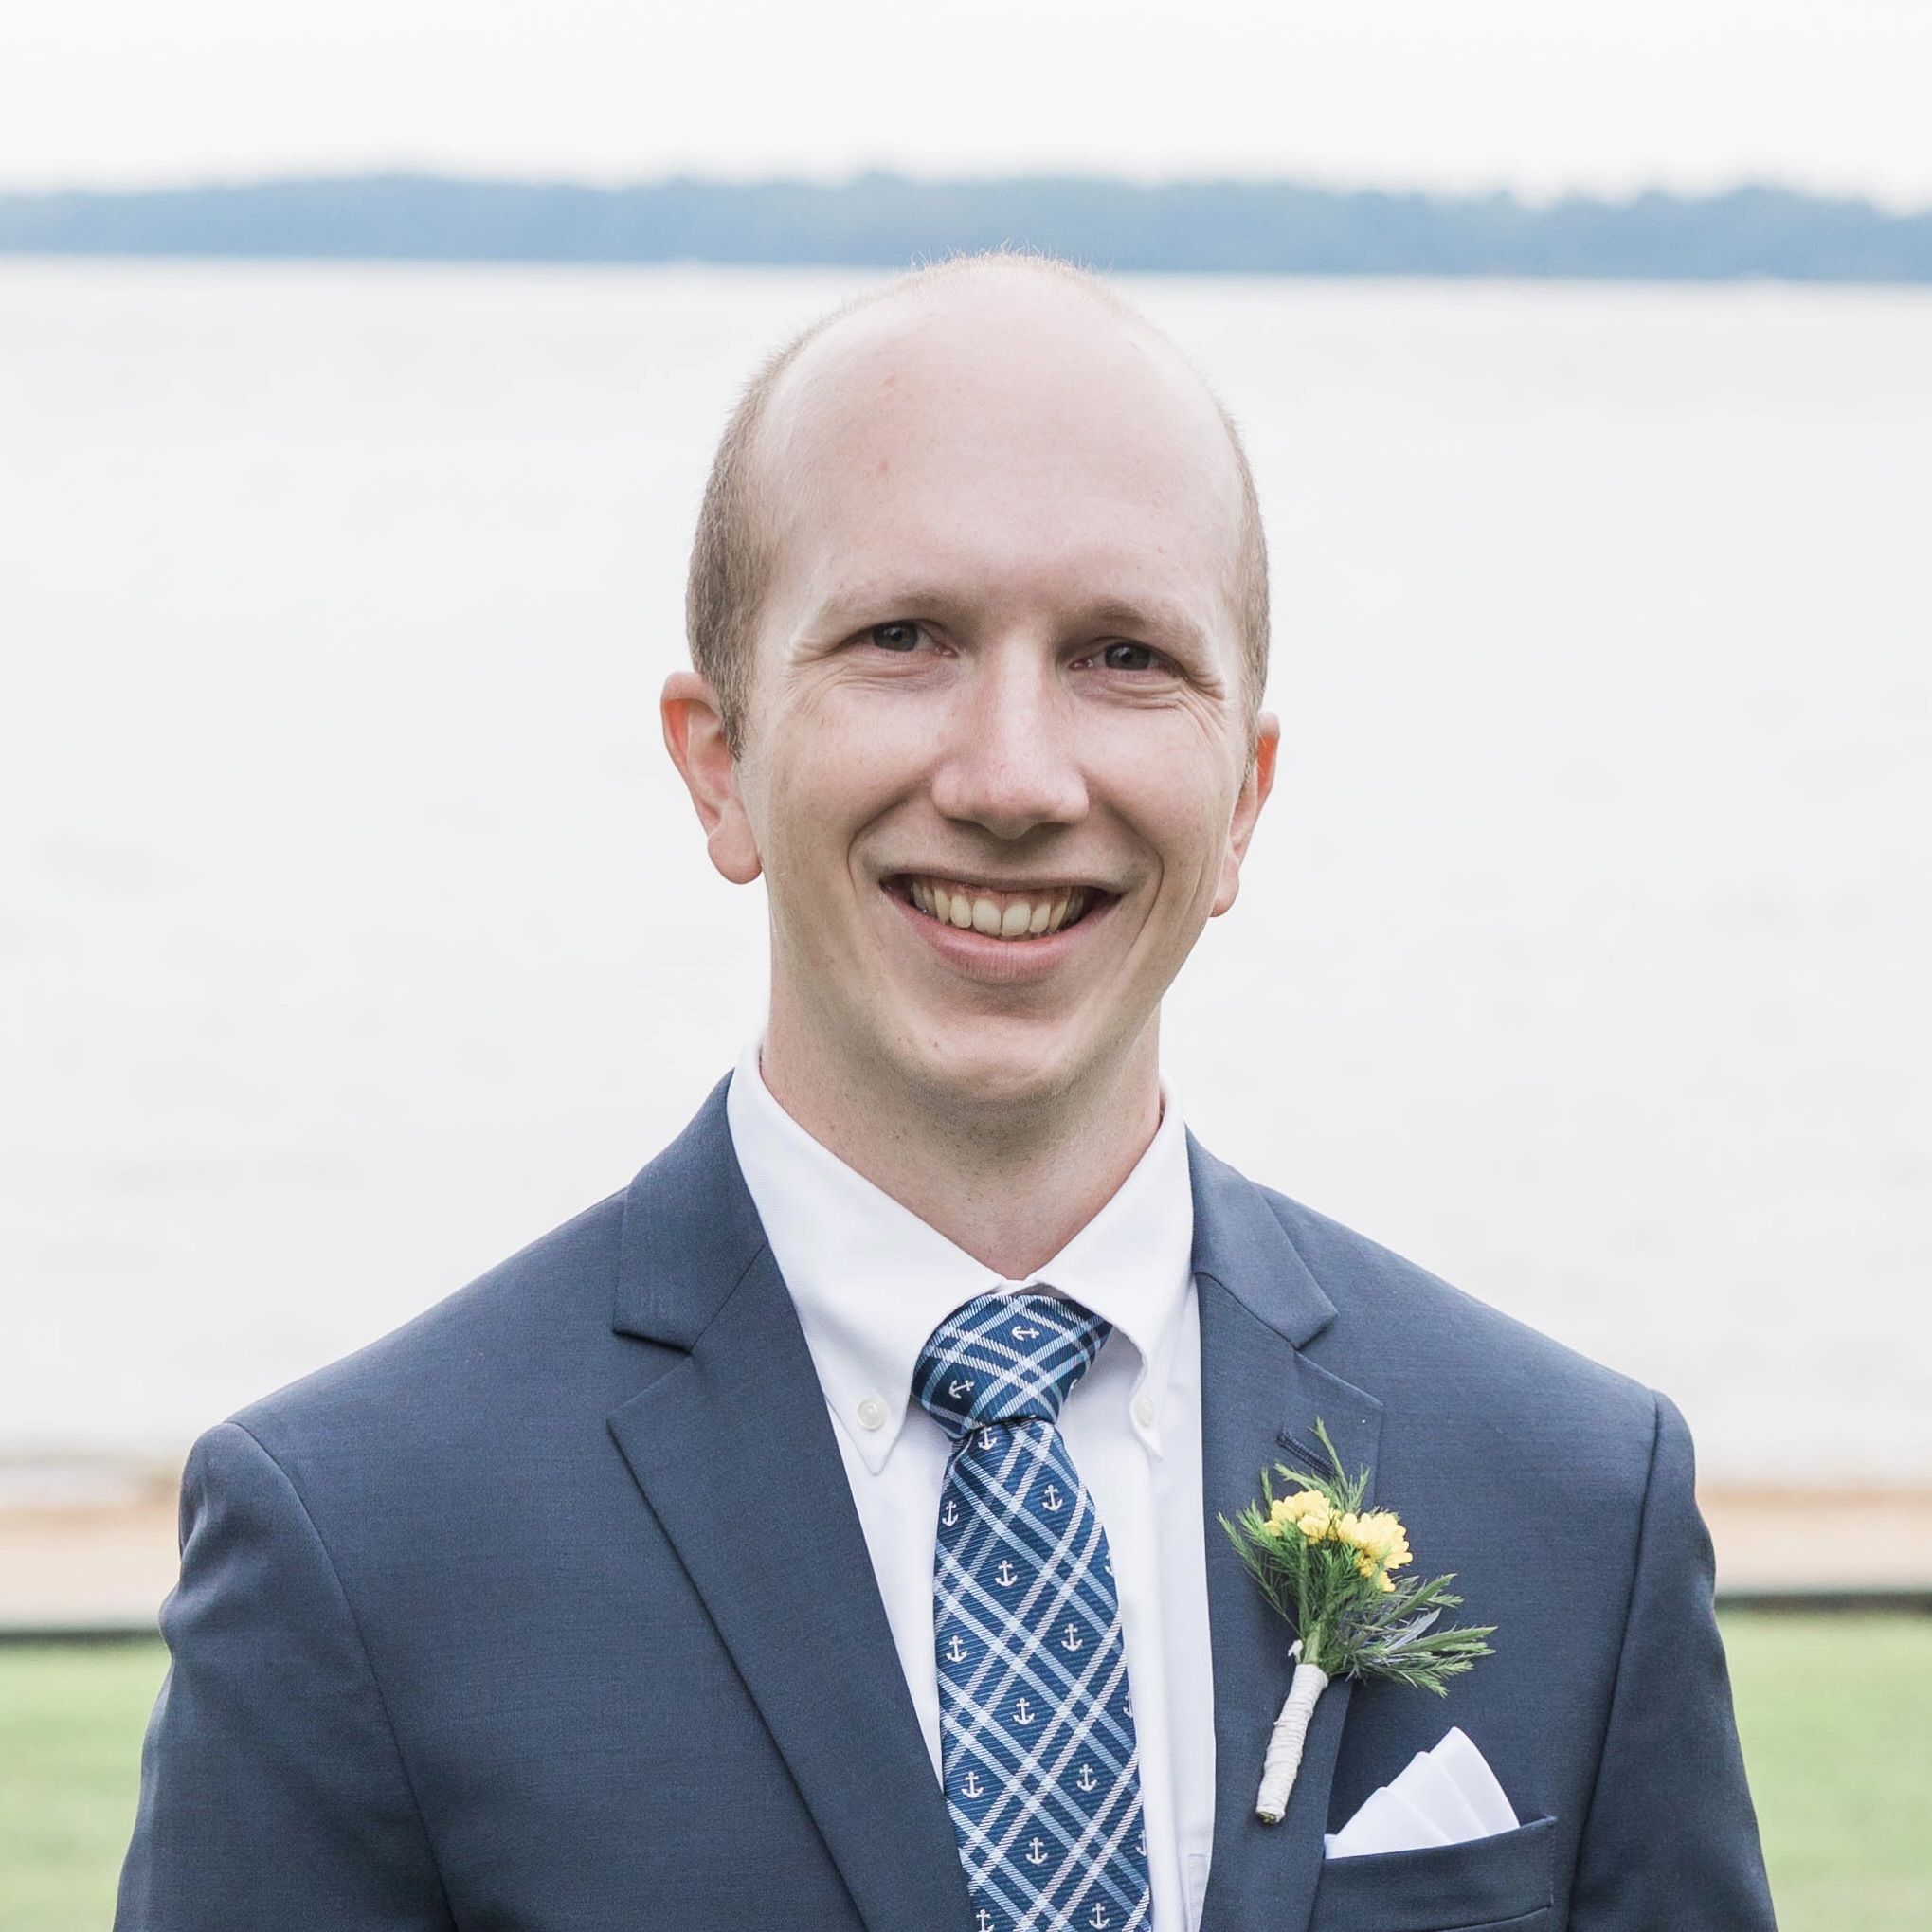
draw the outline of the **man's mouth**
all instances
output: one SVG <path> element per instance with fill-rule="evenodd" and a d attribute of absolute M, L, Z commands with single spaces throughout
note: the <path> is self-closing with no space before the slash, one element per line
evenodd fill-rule
<path fill-rule="evenodd" d="M 1023 891 L 1009 891 L 927 876 L 909 876 L 894 881 L 899 894 L 919 912 L 941 923 L 1000 940 L 1016 941 L 1047 937 L 1075 923 L 1109 895 L 1091 887 L 1068 884 L 1033 886 Z"/>

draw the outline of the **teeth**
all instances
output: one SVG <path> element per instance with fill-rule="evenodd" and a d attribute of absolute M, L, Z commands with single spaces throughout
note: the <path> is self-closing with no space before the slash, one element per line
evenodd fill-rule
<path fill-rule="evenodd" d="M 1067 888 L 1043 897 L 1001 894 L 999 898 L 930 878 L 913 878 L 907 894 L 914 907 L 942 923 L 1006 941 L 1051 935 L 1087 910 L 1092 895 L 1083 888 Z"/>

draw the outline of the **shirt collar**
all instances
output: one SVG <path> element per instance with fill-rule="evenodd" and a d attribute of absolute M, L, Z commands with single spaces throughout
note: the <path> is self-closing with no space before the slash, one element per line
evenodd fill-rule
<path fill-rule="evenodd" d="M 1190 1279 L 1192 1204 L 1184 1128 L 1177 1106 L 1164 1088 L 1162 1122 L 1144 1155 L 1115 1194 L 1055 1257 L 1023 1283 L 1003 1280 L 814 1140 L 774 1099 L 761 1077 L 755 1042 L 734 1071 L 727 1099 L 728 1122 L 741 1170 L 795 1306 L 829 1405 L 870 1472 L 881 1472 L 905 1424 L 917 1356 L 939 1321 L 974 1296 L 1041 1284 L 1078 1302 L 1110 1324 L 1140 1358 L 1126 1392 L 1130 1425 L 1151 1454 L 1161 1454 L 1158 1397 L 1164 1390 Z"/>

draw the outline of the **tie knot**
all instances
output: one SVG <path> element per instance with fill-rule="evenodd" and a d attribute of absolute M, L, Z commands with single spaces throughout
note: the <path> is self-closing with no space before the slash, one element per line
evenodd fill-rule
<path fill-rule="evenodd" d="M 914 1372 L 913 1396 L 956 1438 L 980 1426 L 1032 1418 L 1056 1423 L 1065 1398 L 1095 1360 L 1111 1326 L 1073 1301 L 1042 1292 L 1013 1295 L 986 1294 L 963 1305 L 937 1327 L 923 1348 Z"/>

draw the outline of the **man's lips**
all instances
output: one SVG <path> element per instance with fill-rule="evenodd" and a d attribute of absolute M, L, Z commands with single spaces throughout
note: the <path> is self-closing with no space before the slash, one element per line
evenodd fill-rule
<path fill-rule="evenodd" d="M 1017 943 L 1049 937 L 1076 922 L 1112 896 L 1087 884 L 1043 882 L 1020 888 L 1002 888 L 933 875 L 903 875 L 891 883 L 896 896 L 937 923 L 994 939 Z"/>

